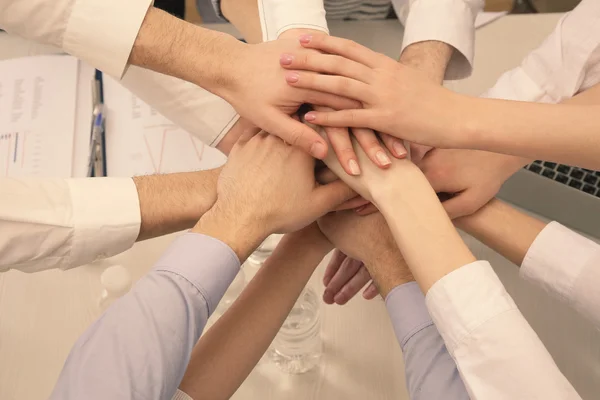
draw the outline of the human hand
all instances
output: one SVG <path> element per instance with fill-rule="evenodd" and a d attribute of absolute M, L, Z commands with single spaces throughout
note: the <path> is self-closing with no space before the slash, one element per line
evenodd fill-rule
<path fill-rule="evenodd" d="M 327 106 L 336 109 L 354 108 L 360 106 L 359 102 L 334 95 L 306 89 L 292 88 L 284 82 L 284 72 L 278 65 L 281 54 L 291 51 L 301 54 L 314 52 L 300 46 L 296 39 L 280 39 L 275 41 L 242 46 L 235 55 L 235 62 L 227 67 L 229 80 L 214 88 L 215 93 L 227 100 L 240 114 L 265 131 L 278 136 L 291 145 L 297 146 L 317 158 L 322 159 L 327 153 L 325 142 L 310 128 L 290 117 L 304 103 Z"/>
<path fill-rule="evenodd" d="M 379 212 L 368 216 L 360 216 L 350 210 L 341 212 L 331 213 L 319 219 L 318 223 L 321 230 L 334 246 L 349 257 L 363 262 L 383 297 L 396 286 L 414 280 L 400 252 L 383 216 Z M 367 283 L 367 274 L 359 273 L 351 285 L 344 285 L 334 296 L 334 301 L 339 304 L 344 304 L 357 292 L 345 292 L 345 290 L 352 289 L 357 286 L 359 282 Z M 328 281 L 326 292 L 335 293 L 335 287 L 329 287 L 332 281 Z M 356 271 L 360 271 L 360 266 L 354 261 L 347 260 L 346 263 L 354 263 Z M 337 259 L 332 262 L 340 261 L 341 255 L 337 253 Z M 325 294 L 324 299 L 331 295 Z"/>
<path fill-rule="evenodd" d="M 323 301 L 327 304 L 333 304 L 344 305 L 360 291 L 367 283 L 371 282 L 362 293 L 363 298 L 370 300 L 376 297 L 379 293 L 377 288 L 363 262 L 349 257 L 338 249 L 336 249 L 326 268 L 323 279 L 323 284 L 326 286 L 323 294 Z"/>
<path fill-rule="evenodd" d="M 527 159 L 482 151 L 445 149 L 433 149 L 427 153 L 423 159 L 417 163 L 437 193 L 447 193 L 455 195 L 442 203 L 447 212 L 452 219 L 472 214 L 490 201 L 498 192 L 504 182 L 522 167 L 529 163 Z"/>
<path fill-rule="evenodd" d="M 217 185 L 217 201 L 211 210 L 220 216 L 211 220 L 221 227 L 229 225 L 240 231 L 239 235 L 261 240 L 272 233 L 284 233 L 299 230 L 327 212 L 333 209 L 356 194 L 342 182 L 338 181 L 325 185 L 320 185 L 316 182 L 314 174 L 314 159 L 299 149 L 285 144 L 280 138 L 264 133 L 254 135 L 250 131 L 242 136 L 232 150 L 228 161 L 221 172 Z M 206 229 L 207 223 L 202 224 L 204 217 L 200 222 Z"/>
<path fill-rule="evenodd" d="M 302 45 L 306 48 L 316 49 L 330 54 L 302 53 L 287 53 L 283 56 L 288 62 L 281 64 L 284 68 L 293 70 L 286 74 L 286 81 L 294 87 L 320 91 L 359 100 L 364 108 L 346 109 L 333 112 L 310 112 L 305 116 L 306 120 L 319 125 L 338 127 L 366 127 L 400 138 L 423 144 L 439 147 L 460 147 L 466 139 L 467 129 L 462 127 L 469 107 L 467 98 L 454 93 L 433 82 L 424 74 L 381 54 L 348 40 L 321 35 L 301 37 Z"/>

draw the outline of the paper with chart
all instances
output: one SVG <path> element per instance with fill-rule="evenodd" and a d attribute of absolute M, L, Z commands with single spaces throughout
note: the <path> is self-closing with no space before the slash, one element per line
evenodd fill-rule
<path fill-rule="evenodd" d="M 138 98 L 111 78 L 104 76 L 104 90 L 106 117 L 106 139 L 108 176 L 130 176 L 192 171 L 215 168 L 223 164 L 226 159 L 220 152 L 206 145 L 194 136 L 173 123 Z"/>
<path fill-rule="evenodd" d="M 39 176 L 67 177 L 71 175 L 78 74 L 78 61 L 74 58 L 66 56 L 40 56 L 8 60 L 0 63 L 0 177 Z"/>

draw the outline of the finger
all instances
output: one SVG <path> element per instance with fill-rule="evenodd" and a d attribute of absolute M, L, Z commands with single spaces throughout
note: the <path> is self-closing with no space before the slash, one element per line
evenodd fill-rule
<path fill-rule="evenodd" d="M 394 137 L 390 135 L 384 133 L 380 133 L 379 135 L 385 145 L 394 157 L 401 159 L 406 158 L 408 153 L 404 145 L 402 140 Z"/>
<path fill-rule="evenodd" d="M 368 299 L 366 300 L 371 300 L 376 297 L 379 293 L 378 289 L 373 281 L 372 281 L 363 292 L 362 294 L 363 298 Z"/>
<path fill-rule="evenodd" d="M 433 149 L 433 147 L 419 144 L 415 143 L 410 143 L 411 157 L 411 161 L 417 165 L 420 163 L 427 154 L 427 153 Z"/>
<path fill-rule="evenodd" d="M 325 270 L 323 278 L 323 283 L 326 287 L 330 282 L 332 278 L 336 273 L 339 269 L 342 263 L 347 257 L 345 254 L 338 249 L 335 249 L 334 253 L 330 261 Z"/>
<path fill-rule="evenodd" d="M 301 101 L 308 104 L 324 106 L 339 110 L 350 109 L 358 109 L 362 108 L 362 103 L 359 101 L 329 93 L 306 89 L 302 89 L 303 93 L 301 96 L 302 100 Z"/>
<path fill-rule="evenodd" d="M 304 119 L 309 122 L 318 125 L 336 127 L 349 127 L 353 128 L 368 127 L 374 129 L 378 128 L 372 123 L 374 122 L 372 118 L 373 114 L 370 110 L 360 109 L 354 109 L 350 110 L 345 110 L 326 112 L 322 112 L 312 111 L 304 115 Z"/>
<path fill-rule="evenodd" d="M 288 69 L 310 71 L 348 77 L 362 82 L 369 83 L 374 71 L 364 65 L 346 58 L 335 55 L 327 54 L 304 53 L 302 54 L 283 54 L 280 58 L 280 63 L 284 68 Z"/>
<path fill-rule="evenodd" d="M 279 137 L 287 143 L 300 148 L 314 157 L 322 160 L 327 154 L 327 145 L 324 139 L 315 131 L 309 127 L 285 114 L 279 110 L 270 110 L 268 117 L 263 119 L 262 127 L 268 132 Z"/>
<path fill-rule="evenodd" d="M 334 210 L 335 211 L 341 211 L 360 208 L 362 207 L 370 204 L 370 202 L 360 196 L 356 196 L 356 197 L 347 201 L 343 203 Z"/>
<path fill-rule="evenodd" d="M 329 75 L 323 75 L 300 71 L 288 71 L 285 75 L 285 79 L 290 86 L 318 91 L 328 93 L 353 99 L 363 102 L 368 103 L 372 102 L 371 90 L 370 86 L 362 82 L 352 79 L 344 77 Z M 340 109 L 337 106 L 332 108 Z"/>
<path fill-rule="evenodd" d="M 333 304 L 335 298 L 343 287 L 349 282 L 352 277 L 354 277 L 361 267 L 363 263 L 347 256 L 342 262 L 335 274 L 326 286 L 323 297 L 324 301 L 328 304 Z"/>
<path fill-rule="evenodd" d="M 343 203 L 353 198 L 357 195 L 347 184 L 340 180 L 318 187 L 313 191 L 311 206 L 313 207 L 316 219 L 327 213 L 335 209 Z"/>
<path fill-rule="evenodd" d="M 353 128 L 352 131 L 359 144 L 373 163 L 377 165 L 381 168 L 387 168 L 391 165 L 391 161 L 386 151 L 381 144 L 373 130 L 364 128 Z"/>
<path fill-rule="evenodd" d="M 358 215 L 363 216 L 369 215 L 380 211 L 378 209 L 374 204 L 370 203 L 366 205 L 361 207 L 356 208 L 355 211 Z"/>
<path fill-rule="evenodd" d="M 361 172 L 354 149 L 351 142 L 349 130 L 346 128 L 339 128 L 329 127 L 324 129 L 328 136 L 331 146 L 334 150 L 342 167 L 347 174 L 354 176 L 360 175 Z"/>
<path fill-rule="evenodd" d="M 368 48 L 350 40 L 340 38 L 322 34 L 324 35 L 301 35 L 300 42 L 303 47 L 321 50 L 326 53 L 338 55 L 357 62 L 372 68 L 381 65 L 387 57 L 382 54 L 373 51 Z"/>
<path fill-rule="evenodd" d="M 371 279 L 370 275 L 366 269 L 363 264 L 358 271 L 342 288 L 334 297 L 335 303 L 339 305 L 344 305 L 360 291 Z"/>

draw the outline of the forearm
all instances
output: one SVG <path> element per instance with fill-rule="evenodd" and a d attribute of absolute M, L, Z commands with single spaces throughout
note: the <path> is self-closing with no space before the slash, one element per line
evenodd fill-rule
<path fill-rule="evenodd" d="M 216 186 L 220 169 L 203 171 L 162 175 L 141 176 L 135 177 L 134 181 L 138 194 L 140 207 L 141 221 L 140 231 L 137 240 L 143 240 L 183 230 L 192 228 L 198 221 L 212 206 L 216 200 Z"/>
<path fill-rule="evenodd" d="M 203 28 L 176 18 L 163 11 L 152 7 L 148 11 L 140 29 L 129 58 L 129 63 L 165 74 L 177 77 L 196 84 L 214 93 L 218 90 L 228 87 L 233 83 L 233 75 L 228 68 L 235 59 L 235 53 L 246 45 L 232 36 Z"/>
<path fill-rule="evenodd" d="M 551 105 L 488 99 L 469 100 L 468 110 L 471 120 L 467 122 L 466 147 L 519 156 L 527 158 L 548 160 L 600 170 L 600 160 L 597 156 L 600 152 L 600 141 L 596 140 L 597 133 L 600 129 L 600 120 L 594 117 L 600 110 L 600 85 L 591 89 L 558 105 Z"/>
<path fill-rule="evenodd" d="M 406 160 L 398 160 L 389 171 L 387 184 L 379 184 L 370 188 L 376 204 L 384 216 L 401 252 L 424 293 L 436 282 L 445 275 L 475 260 L 455 229 L 433 190 L 425 177 L 414 164 Z"/>
<path fill-rule="evenodd" d="M 518 266 L 522 264 L 524 258 L 535 239 L 547 224 L 533 217 L 529 216 L 498 200 L 494 199 L 476 213 L 466 217 L 460 218 L 454 221 L 456 226 L 468 233 Z"/>
<path fill-rule="evenodd" d="M 445 72 L 454 50 L 450 45 L 439 41 L 426 41 L 412 44 L 402 51 L 399 61 L 404 64 L 417 69 L 421 71 L 425 74 L 433 81 L 441 84 L 444 78 Z"/>
<path fill-rule="evenodd" d="M 278 247 L 231 307 L 200 340 L 194 349 L 191 361 L 179 389 L 195 399 L 227 399 L 235 392 L 257 363 L 272 341 L 316 267 L 331 247 L 320 244 L 315 246 L 313 240 L 299 232 L 284 237 Z"/>

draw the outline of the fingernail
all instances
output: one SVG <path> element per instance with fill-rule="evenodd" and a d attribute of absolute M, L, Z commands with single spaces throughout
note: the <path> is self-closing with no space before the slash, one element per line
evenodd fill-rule
<path fill-rule="evenodd" d="M 286 81 L 290 83 L 294 83 L 298 82 L 299 78 L 299 74 L 294 72 L 289 72 L 285 74 Z"/>
<path fill-rule="evenodd" d="M 314 157 L 319 159 L 323 159 L 326 155 L 326 147 L 323 143 L 319 142 L 314 142 L 310 149 L 310 154 Z"/>
<path fill-rule="evenodd" d="M 358 163 L 354 160 L 350 160 L 348 165 L 350 170 L 351 174 L 355 176 L 360 175 L 361 172 Z"/>
<path fill-rule="evenodd" d="M 334 298 L 334 302 L 341 305 L 345 302 L 346 299 L 344 295 L 340 293 L 337 293 Z"/>
<path fill-rule="evenodd" d="M 299 39 L 301 43 L 307 44 L 308 42 L 309 44 L 312 39 L 312 35 L 301 35 Z"/>
<path fill-rule="evenodd" d="M 310 113 L 305 114 L 304 119 L 307 121 L 314 121 L 316 119 L 316 115 L 312 112 L 308 112 Z"/>
<path fill-rule="evenodd" d="M 382 166 L 386 166 L 392 163 L 390 159 L 385 152 L 381 151 L 379 151 L 376 153 L 376 157 L 379 162 Z"/>
<path fill-rule="evenodd" d="M 402 157 L 406 155 L 407 154 L 406 150 L 401 142 L 397 140 L 396 139 L 393 143 L 393 148 L 395 152 L 398 157 Z"/>
<path fill-rule="evenodd" d="M 280 58 L 280 63 L 284 65 L 290 65 L 293 61 L 294 57 L 292 55 L 288 54 L 282 54 Z"/>
<path fill-rule="evenodd" d="M 354 209 L 355 212 L 359 213 L 363 211 L 367 206 L 368 205 L 362 205 L 364 206 L 360 206 Z"/>

